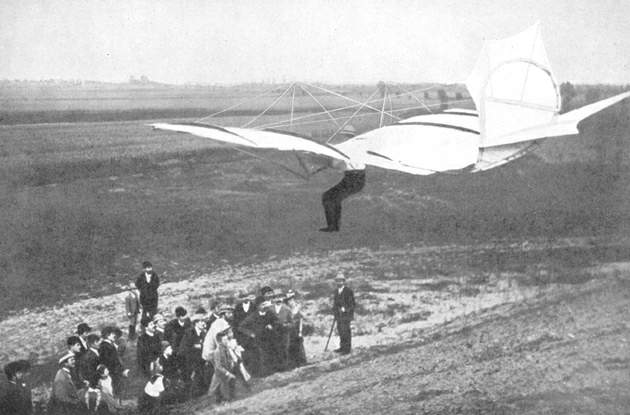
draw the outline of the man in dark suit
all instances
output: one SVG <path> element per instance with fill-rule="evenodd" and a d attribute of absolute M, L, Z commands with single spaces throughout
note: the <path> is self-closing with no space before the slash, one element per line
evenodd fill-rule
<path fill-rule="evenodd" d="M 201 314 L 195 314 L 192 318 L 192 327 L 186 331 L 180 343 L 178 353 L 184 361 L 184 366 L 183 377 L 187 392 L 188 397 L 200 396 L 207 391 L 208 385 L 205 375 L 205 362 L 202 356 L 202 351 L 206 329 L 205 315 Z"/>
<path fill-rule="evenodd" d="M 256 312 L 256 308 L 254 304 L 256 297 L 254 294 L 248 294 L 242 293 L 239 297 L 239 303 L 235 306 L 233 316 L 233 327 L 237 328 L 240 324 L 248 316 Z M 238 342 L 238 336 L 237 339 Z"/>
<path fill-rule="evenodd" d="M 79 338 L 81 345 L 81 350 L 76 354 L 77 362 L 79 358 L 80 360 L 81 355 L 86 352 L 88 348 L 87 341 L 87 337 L 93 329 L 86 323 L 84 322 L 77 325 L 77 335 Z"/>
<path fill-rule="evenodd" d="M 253 376 L 262 377 L 270 375 L 278 365 L 278 358 L 275 348 L 275 338 L 277 334 L 278 324 L 278 320 L 271 309 L 272 305 L 270 301 L 264 301 L 258 305 L 258 311 L 245 319 L 240 325 L 238 330 L 244 335 L 249 337 L 254 348 L 252 351 L 251 367 L 246 366 Z"/>
<path fill-rule="evenodd" d="M 161 340 L 156 333 L 155 326 L 155 322 L 149 321 L 144 329 L 144 333 L 138 337 L 137 346 L 137 362 L 141 372 L 146 378 L 150 378 L 152 376 L 151 369 L 151 363 L 160 356 L 161 350 Z"/>
<path fill-rule="evenodd" d="M 100 362 L 106 366 L 109 370 L 112 381 L 113 392 L 115 397 L 120 397 L 122 377 L 128 377 L 129 369 L 124 369 L 121 360 L 116 342 L 119 329 L 109 326 L 103 329 L 101 333 L 102 340 L 100 344 L 98 353 L 99 353 Z"/>
<path fill-rule="evenodd" d="M 158 304 L 158 288 L 160 283 L 158 275 L 153 271 L 152 264 L 146 260 L 142 265 L 143 267 L 143 271 L 136 281 L 135 285 L 139 292 L 139 299 L 142 310 L 142 317 L 147 317 L 151 320 L 157 312 Z"/>
<path fill-rule="evenodd" d="M 33 413 L 31 391 L 24 382 L 24 378 L 30 370 L 30 363 L 25 360 L 19 360 L 8 363 L 3 369 L 7 377 L 8 382 L 0 397 L 0 409 L 4 415 L 29 415 Z"/>
<path fill-rule="evenodd" d="M 333 298 L 333 312 L 337 325 L 338 332 L 340 339 L 340 347 L 334 351 L 341 354 L 349 354 L 351 351 L 351 322 L 354 316 L 355 301 L 353 291 L 345 285 L 345 277 L 343 273 L 338 273 L 335 280 L 337 286 Z"/>
<path fill-rule="evenodd" d="M 88 350 L 80 357 L 77 363 L 77 370 L 82 383 L 89 385 L 97 376 L 97 367 L 100 363 L 100 359 L 98 350 L 101 338 L 96 334 L 89 334 L 87 337 Z"/>

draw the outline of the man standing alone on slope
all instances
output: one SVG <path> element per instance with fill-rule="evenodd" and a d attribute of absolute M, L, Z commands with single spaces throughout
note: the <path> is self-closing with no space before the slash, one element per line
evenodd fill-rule
<path fill-rule="evenodd" d="M 334 351 L 341 354 L 349 354 L 351 351 L 351 322 L 354 316 L 355 301 L 353 291 L 345 285 L 345 275 L 341 272 L 334 278 L 337 286 L 333 298 L 333 312 L 337 325 L 338 332 L 340 339 L 340 347 Z"/>
<path fill-rule="evenodd" d="M 142 263 L 143 271 L 136 281 L 136 287 L 139 291 L 139 298 L 142 309 L 142 317 L 147 317 L 151 320 L 157 312 L 158 304 L 158 289 L 160 282 L 157 273 L 154 272 L 151 263 L 147 261 Z"/>

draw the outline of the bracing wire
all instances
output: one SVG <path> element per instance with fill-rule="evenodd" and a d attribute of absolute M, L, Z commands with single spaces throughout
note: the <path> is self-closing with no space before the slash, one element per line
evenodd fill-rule
<path fill-rule="evenodd" d="M 337 126 L 339 125 L 336 120 L 332 115 L 331 113 L 312 93 L 305 88 L 300 85 L 300 88 L 304 91 L 318 104 Z"/>
<path fill-rule="evenodd" d="M 433 113 L 430 108 L 439 106 L 439 104 L 434 104 L 428 105 L 421 100 L 414 96 L 414 99 L 420 103 L 420 107 L 416 106 L 406 107 L 390 111 L 393 113 L 402 112 L 414 109 L 424 108 Z M 329 110 L 327 111 L 332 114 L 336 112 L 345 111 L 363 105 L 363 103 L 349 99 L 353 102 L 358 102 L 358 103 Z M 259 126 L 259 128 L 279 128 L 287 125 L 286 119 L 279 121 L 275 121 Z M 300 117 L 294 118 L 294 120 L 301 120 L 318 117 L 324 114 L 323 112 L 318 112 L 304 115 Z M 406 91 L 404 95 L 413 95 L 414 92 L 423 92 L 437 87 L 435 86 L 412 91 Z M 467 99 L 449 102 L 453 103 L 470 101 L 470 98 Z M 380 102 L 380 99 L 377 99 L 367 102 L 372 103 Z M 368 108 L 380 113 L 380 110 L 368 106 Z M 401 119 L 398 117 L 392 116 L 392 119 L 399 120 Z M 300 124 L 298 125 L 304 125 L 313 124 L 309 122 Z M 321 119 L 316 122 L 323 122 Z M 350 98 L 344 97 L 344 98 L 348 99 Z"/>
<path fill-rule="evenodd" d="M 330 136 L 326 142 L 326 143 L 330 143 L 331 140 L 341 131 L 342 131 L 345 126 L 363 109 L 365 105 L 362 105 L 362 106 L 358 108 L 356 112 L 349 118 Z M 368 101 L 379 91 L 377 90 L 376 90 L 368 97 Z"/>
<path fill-rule="evenodd" d="M 331 90 L 316 85 L 306 84 L 307 85 L 314 88 L 318 89 L 333 95 L 336 96 L 343 98 L 351 102 L 353 102 L 362 106 L 363 107 L 367 107 L 377 112 L 381 111 L 379 109 L 367 104 L 366 102 L 362 103 L 349 97 L 343 95 Z M 374 94 L 370 95 L 373 96 Z"/>
<path fill-rule="evenodd" d="M 250 102 L 263 97 L 269 94 L 273 91 L 273 88 L 271 88 L 252 98 L 247 99 L 239 102 L 222 110 L 203 117 L 196 120 L 196 122 L 201 122 L 204 120 L 226 112 L 236 108 L 248 102 Z"/>
<path fill-rule="evenodd" d="M 247 128 L 248 127 L 261 117 L 286 95 L 289 90 L 294 86 L 293 82 L 288 88 L 269 105 L 266 109 L 251 120 L 243 126 L 243 128 Z"/>

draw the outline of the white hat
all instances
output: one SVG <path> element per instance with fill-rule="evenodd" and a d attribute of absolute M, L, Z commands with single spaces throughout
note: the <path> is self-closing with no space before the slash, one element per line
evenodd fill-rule
<path fill-rule="evenodd" d="M 342 273 L 344 272 L 338 272 L 334 279 L 336 281 L 345 281 L 346 279 L 344 274 Z"/>
<path fill-rule="evenodd" d="M 59 359 L 58 364 L 61 365 L 62 365 L 71 358 L 76 358 L 75 354 L 72 352 L 68 352 L 68 353 L 64 355 Z"/>

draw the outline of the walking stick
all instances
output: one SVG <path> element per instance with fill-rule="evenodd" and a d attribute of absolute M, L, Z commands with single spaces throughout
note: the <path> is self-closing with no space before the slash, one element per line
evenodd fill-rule
<path fill-rule="evenodd" d="M 328 337 L 325 347 L 324 352 L 326 352 L 332 335 L 336 321 L 336 317 L 334 317 L 331 327 Z"/>

